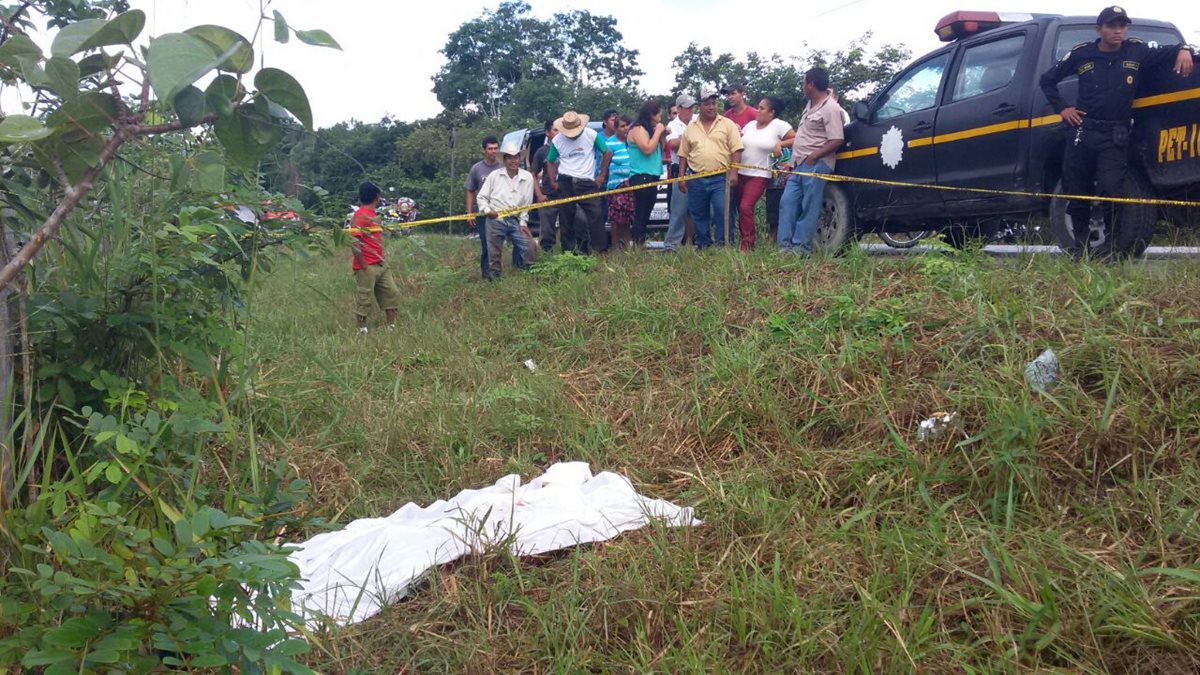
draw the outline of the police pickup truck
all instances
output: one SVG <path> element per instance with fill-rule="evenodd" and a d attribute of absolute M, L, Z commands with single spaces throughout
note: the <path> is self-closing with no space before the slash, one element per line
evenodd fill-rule
<path fill-rule="evenodd" d="M 1095 18 L 957 11 L 940 20 L 935 31 L 948 44 L 909 65 L 867 103 L 855 104 L 843 147 L 838 152 L 837 174 L 880 182 L 829 182 L 815 245 L 834 251 L 862 233 L 945 229 L 951 241 L 960 241 L 965 231 L 991 223 L 1047 214 L 1059 245 L 1065 249 L 1076 248 L 1064 201 L 1032 195 L 1058 192 L 1065 144 L 1074 137 L 1039 89 L 1039 77 L 1078 44 L 1096 39 Z M 1200 194 L 1200 67 L 1187 79 L 1168 69 L 1141 73 L 1130 140 L 1131 157 L 1123 194 L 1132 198 L 1197 198 Z M 1093 242 L 1108 240 L 1105 253 L 1120 256 L 1139 256 L 1150 243 L 1161 208 L 1137 203 L 1120 205 L 1106 232 L 1093 233 Z M 1152 45 L 1172 45 L 1184 42 L 1180 31 L 1170 23 L 1135 18 L 1127 33 Z M 1074 76 L 1059 84 L 1066 101 L 1074 101 L 1078 83 Z M 922 188 L 909 185 L 969 188 L 963 191 Z"/>

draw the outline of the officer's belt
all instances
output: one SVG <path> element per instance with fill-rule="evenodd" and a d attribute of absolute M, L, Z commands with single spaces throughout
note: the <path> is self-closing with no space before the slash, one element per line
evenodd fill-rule
<path fill-rule="evenodd" d="M 1119 127 L 1128 127 L 1131 123 L 1127 120 L 1102 120 L 1084 117 L 1082 121 L 1082 125 L 1084 129 L 1107 130 Z"/>

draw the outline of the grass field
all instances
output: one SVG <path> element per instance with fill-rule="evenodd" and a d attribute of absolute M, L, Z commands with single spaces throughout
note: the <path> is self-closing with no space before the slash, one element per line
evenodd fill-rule
<path fill-rule="evenodd" d="M 488 553 L 443 569 L 410 598 L 361 625 L 319 635 L 309 664 L 325 672 L 1018 672 L 1195 672 L 1200 669 L 1200 276 L 1196 262 L 1102 265 L 1046 257 L 999 261 L 978 256 L 808 259 L 730 252 L 616 255 L 587 264 L 555 257 L 537 274 L 509 274 L 493 285 L 479 282 L 477 243 L 448 237 L 416 236 L 389 242 L 390 261 L 405 297 L 398 331 L 354 335 L 350 267 L 342 257 L 280 266 L 255 298 L 253 337 L 259 356 L 260 423 L 273 436 L 267 451 L 288 460 L 314 486 L 310 509 L 336 522 L 388 513 L 409 501 L 424 504 L 517 472 L 528 478 L 556 460 L 581 460 L 629 476 L 640 492 L 695 507 L 705 525 L 689 530 L 650 528 L 601 544 L 528 560 Z M 1045 397 L 1028 391 L 1022 366 L 1047 347 L 1058 352 L 1063 376 Z M 933 442 L 917 443 L 918 423 L 937 411 L 956 412 L 960 425 Z"/>

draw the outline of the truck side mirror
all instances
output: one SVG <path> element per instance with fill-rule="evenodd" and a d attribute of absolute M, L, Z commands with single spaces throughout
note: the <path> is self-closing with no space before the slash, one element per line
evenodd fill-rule
<path fill-rule="evenodd" d="M 865 103 L 860 101 L 855 103 L 852 108 L 852 115 L 857 121 L 868 122 L 870 117 L 870 107 Z"/>

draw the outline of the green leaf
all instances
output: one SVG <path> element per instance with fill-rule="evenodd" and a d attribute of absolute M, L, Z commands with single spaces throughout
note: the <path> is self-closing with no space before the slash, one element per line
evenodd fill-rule
<path fill-rule="evenodd" d="M 38 60 L 42 59 L 43 55 L 42 51 L 30 38 L 23 34 L 16 34 L 0 45 L 0 64 L 11 67 L 19 65 L 17 61 L 18 58 Z"/>
<path fill-rule="evenodd" d="M 133 10 L 123 13 L 108 21 L 100 19 L 89 19 L 76 22 L 65 27 L 56 35 L 51 48 L 52 56 L 67 57 L 80 52 L 111 45 L 130 44 L 139 36 L 145 25 L 146 17 L 142 10 Z"/>
<path fill-rule="evenodd" d="M 177 94 L 174 100 L 174 107 L 181 123 L 187 127 L 195 126 L 201 123 L 207 111 L 206 98 L 204 93 L 193 85 L 189 85 Z"/>
<path fill-rule="evenodd" d="M 184 33 L 202 40 L 209 44 L 218 54 L 232 53 L 231 55 L 219 65 L 217 69 L 243 74 L 249 72 L 253 66 L 254 60 L 253 48 L 249 41 L 241 35 L 225 27 L 213 25 L 202 25 L 187 29 Z"/>
<path fill-rule="evenodd" d="M 50 666 L 60 663 L 74 663 L 74 656 L 71 652 L 38 650 L 36 651 L 31 651 L 24 656 L 21 661 L 21 665 L 28 667 Z"/>
<path fill-rule="evenodd" d="M 86 136 L 92 136 L 110 127 L 114 122 L 116 115 L 115 103 L 110 95 L 98 92 L 87 92 L 77 98 L 65 103 L 48 117 L 47 121 L 50 126 L 65 132 L 74 131 L 82 132 Z"/>
<path fill-rule="evenodd" d="M 69 381 L 63 377 L 57 380 L 58 397 L 60 404 L 67 408 L 74 408 L 76 401 L 75 393 Z"/>
<path fill-rule="evenodd" d="M 309 653 L 310 647 L 306 641 L 298 639 L 290 639 L 278 645 L 273 650 L 274 654 L 282 656 L 296 656 Z"/>
<path fill-rule="evenodd" d="M 116 462 L 110 462 L 105 469 L 105 478 L 112 484 L 117 484 L 121 482 L 123 478 L 123 472 L 120 467 Z"/>
<path fill-rule="evenodd" d="M 185 550 L 193 544 L 194 538 L 193 530 L 189 521 L 184 518 L 174 523 L 176 543 L 180 550 Z"/>
<path fill-rule="evenodd" d="M 116 449 L 119 453 L 127 455 L 136 453 L 138 447 L 136 442 L 124 434 L 118 434 L 115 439 L 115 445 Z"/>
<path fill-rule="evenodd" d="M 30 116 L 22 115 L 9 115 L 0 122 L 0 143 L 14 143 L 31 142 L 45 138 L 53 134 L 53 130 L 48 128 L 39 120 Z"/>
<path fill-rule="evenodd" d="M 208 42 L 196 37 L 180 33 L 169 33 L 151 41 L 146 54 L 147 69 L 151 84 L 158 98 L 163 101 L 172 101 L 177 93 L 216 68 L 228 57 L 214 52 L 213 48 Z"/>
<path fill-rule="evenodd" d="M 83 57 L 78 63 L 81 78 L 96 75 L 106 71 L 110 67 L 120 58 L 118 55 L 109 55 L 102 52 L 100 52 Z"/>
<path fill-rule="evenodd" d="M 328 47 L 341 50 L 340 45 L 324 30 L 314 29 L 316 30 L 299 30 L 295 31 L 297 38 L 307 44 L 317 46 Z"/>
<path fill-rule="evenodd" d="M 274 37 L 277 42 L 286 44 L 289 40 L 289 28 L 283 16 L 278 10 L 274 10 Z"/>
<path fill-rule="evenodd" d="M 116 16 L 77 49 L 75 53 L 104 46 L 117 45 L 132 45 L 144 28 L 146 21 L 145 13 L 141 10 L 131 10 Z"/>
<path fill-rule="evenodd" d="M 226 169 L 224 161 L 219 153 L 210 151 L 203 151 L 194 158 L 196 172 L 195 189 L 202 192 L 216 193 L 224 190 L 226 185 Z"/>
<path fill-rule="evenodd" d="M 83 45 L 93 38 L 107 23 L 104 19 L 86 19 L 65 26 L 57 33 L 52 43 L 51 52 L 52 56 L 68 57 L 80 51 Z"/>
<path fill-rule="evenodd" d="M 1150 568 L 1137 572 L 1140 577 L 1158 575 L 1173 577 L 1200 585 L 1200 570 L 1185 568 Z"/>
<path fill-rule="evenodd" d="M 213 653 L 199 656 L 189 660 L 187 665 L 193 668 L 215 668 L 229 665 L 227 660 L 223 656 Z"/>
<path fill-rule="evenodd" d="M 69 58 L 59 57 L 53 57 L 47 63 L 45 68 L 48 79 L 51 83 L 51 89 L 66 101 L 73 100 L 79 96 L 79 82 L 81 75 L 79 65 Z"/>
<path fill-rule="evenodd" d="M 206 100 L 209 108 L 215 112 L 221 117 L 229 117 L 233 111 L 233 102 L 240 100 L 245 93 L 239 81 L 230 75 L 222 74 L 213 80 L 206 90 Z"/>
<path fill-rule="evenodd" d="M 235 163 L 242 166 L 253 168 L 264 154 L 280 140 L 281 132 L 269 115 L 268 103 L 264 100 L 258 100 L 251 104 L 239 106 L 231 116 L 219 119 L 214 126 L 215 133 L 225 150 L 226 156 Z"/>
<path fill-rule="evenodd" d="M 302 87 L 297 80 L 289 74 L 281 70 L 273 68 L 264 68 L 257 73 L 255 79 L 255 87 L 272 102 L 281 106 L 297 118 L 306 129 L 312 130 L 312 114 L 308 99 Z"/>
<path fill-rule="evenodd" d="M 29 57 L 18 56 L 13 58 L 16 64 L 14 67 L 31 87 L 37 87 L 50 88 L 52 84 L 41 64 L 40 60 Z"/>

